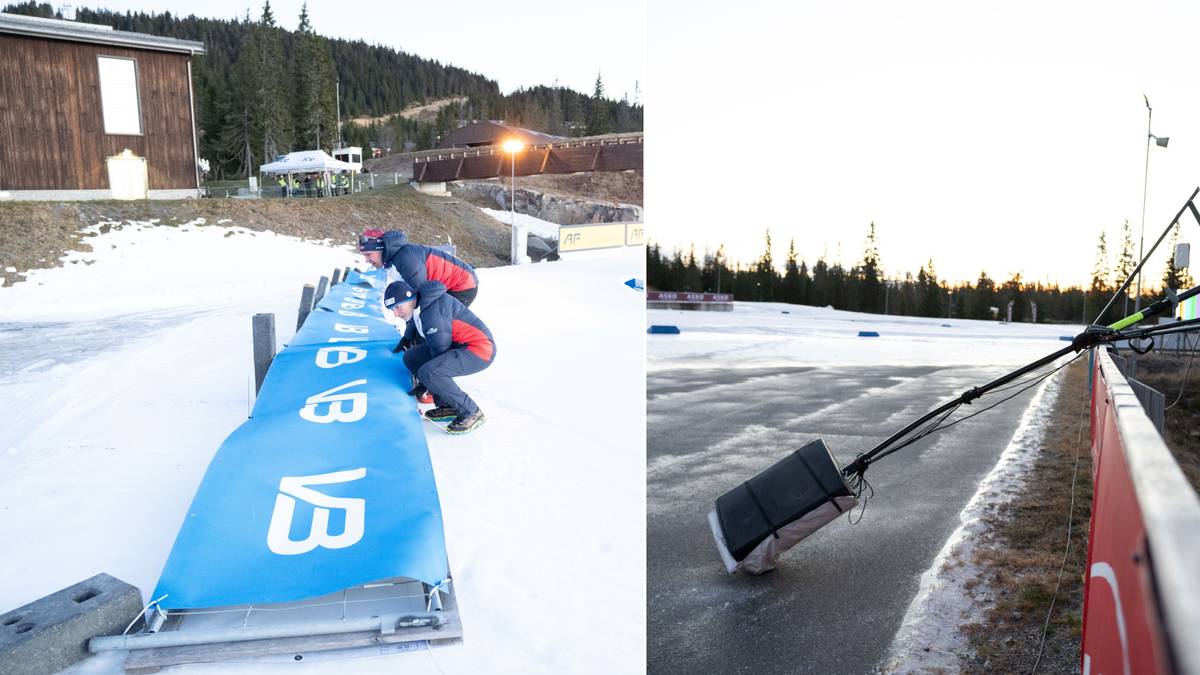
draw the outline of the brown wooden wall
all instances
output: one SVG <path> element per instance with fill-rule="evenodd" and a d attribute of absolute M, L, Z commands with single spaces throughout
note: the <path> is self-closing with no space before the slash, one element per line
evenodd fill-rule
<path fill-rule="evenodd" d="M 193 189 L 197 187 L 189 90 L 188 55 L 0 34 L 0 190 L 47 189 L 109 189 L 105 159 L 127 148 L 147 160 L 150 189 Z M 142 136 L 108 135 L 104 133 L 97 56 L 136 58 L 142 129 Z"/>
<path fill-rule="evenodd" d="M 556 174 L 592 171 L 616 171 L 643 168 L 643 143 L 594 144 L 572 147 L 555 147 L 530 149 L 517 156 L 516 175 Z M 414 179 L 418 182 L 436 182 L 509 176 L 513 169 L 509 154 L 500 152 L 478 156 L 461 156 L 469 153 L 457 151 L 460 156 L 448 159 L 433 159 L 413 164 Z"/>

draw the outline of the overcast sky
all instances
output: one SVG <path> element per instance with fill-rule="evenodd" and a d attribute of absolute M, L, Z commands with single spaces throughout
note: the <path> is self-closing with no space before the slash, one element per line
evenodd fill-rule
<path fill-rule="evenodd" d="M 645 9 L 643 0 L 607 0 L 602 3 L 563 2 L 556 0 L 513 0 L 506 2 L 463 0 L 455 2 L 388 2 L 373 0 L 350 2 L 312 0 L 308 7 L 312 27 L 322 35 L 377 43 L 471 70 L 497 81 L 504 92 L 536 85 L 558 83 L 591 94 L 598 71 L 602 74 L 608 96 L 618 99 L 627 92 L 633 98 L 635 81 L 644 80 Z M 261 15 L 263 0 L 207 0 L 203 3 L 168 0 L 83 0 L 72 4 L 83 7 L 203 16 L 221 18 L 243 16 L 248 8 L 255 19 Z M 272 0 L 271 5 L 279 25 L 294 30 L 298 23 L 302 0 Z M 50 0 L 55 7 L 64 3 Z"/>
<path fill-rule="evenodd" d="M 647 216 L 650 236 L 668 246 L 696 242 L 698 251 L 724 242 L 733 256 L 749 261 L 761 254 L 764 229 L 770 226 L 780 264 L 792 237 L 809 265 L 824 252 L 850 266 L 861 258 L 867 225 L 875 221 L 886 271 L 913 271 L 931 257 L 941 278 L 975 279 L 982 268 L 999 280 L 1021 271 L 1025 278 L 1082 283 L 1089 277 L 1099 231 L 1106 229 L 1111 246 L 1127 218 L 1137 238 L 1141 215 L 1147 120 L 1143 92 L 1154 107 L 1154 132 L 1171 138 L 1169 148 L 1151 148 L 1146 248 L 1200 182 L 1200 40 L 1200 3 L 1056 2 L 729 2 L 651 0 L 648 5 Z M 1200 227 L 1189 221 L 1184 233 L 1200 243 Z M 1162 263 L 1150 269 L 1157 285 Z"/>

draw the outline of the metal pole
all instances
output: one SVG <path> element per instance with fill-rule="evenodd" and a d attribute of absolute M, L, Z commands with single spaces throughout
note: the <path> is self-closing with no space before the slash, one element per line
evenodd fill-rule
<path fill-rule="evenodd" d="M 318 304 L 325 295 L 330 280 L 325 276 L 321 276 L 316 289 L 313 302 L 314 306 Z"/>
<path fill-rule="evenodd" d="M 255 392 L 257 396 L 275 355 L 275 330 L 274 315 L 270 313 L 257 313 L 252 318 L 252 337 L 255 380 Z"/>
<path fill-rule="evenodd" d="M 1144 174 L 1142 215 L 1139 236 L 1139 262 L 1143 257 L 1144 233 L 1145 214 L 1147 198 L 1148 178 L 1148 166 L 1152 134 L 1151 130 L 1152 108 L 1144 94 L 1148 114 L 1146 148 Z M 1135 312 L 1140 311 L 1141 279 L 1140 270 L 1137 277 L 1135 296 Z M 1130 377 L 1136 376 L 1137 370 L 1137 356 L 1136 352 L 1131 355 L 1129 363 Z M 1128 314 L 1126 295 L 1126 314 Z"/>
<path fill-rule="evenodd" d="M 342 142 L 340 114 L 340 78 L 335 79 L 335 90 L 337 114 L 337 134 L 338 148 L 342 148 Z"/>
<path fill-rule="evenodd" d="M 521 264 L 517 257 L 517 238 L 518 234 L 515 219 L 515 150 L 511 154 L 511 183 L 510 188 L 511 192 L 510 205 L 510 223 L 512 230 L 512 264 Z"/>
<path fill-rule="evenodd" d="M 242 628 L 226 628 L 206 630 L 160 632 L 151 634 L 116 635 L 95 637 L 88 641 L 88 648 L 91 653 L 119 650 L 131 650 L 246 641 L 376 631 L 386 634 L 394 632 L 396 628 L 437 627 L 447 622 L 441 612 L 412 612 L 401 615 L 395 614 L 339 620 L 303 622 Z"/>
<path fill-rule="evenodd" d="M 298 313 L 298 319 L 296 329 L 299 332 L 305 320 L 311 311 L 313 306 L 314 286 L 310 284 L 305 284 L 302 290 L 302 295 Z"/>
<path fill-rule="evenodd" d="M 1147 198 L 1148 176 L 1148 165 L 1150 150 L 1150 142 L 1152 137 L 1151 128 L 1152 109 L 1148 102 L 1148 98 L 1145 98 L 1148 114 L 1145 166 L 1144 173 L 1143 200 L 1141 227 L 1139 235 L 1139 260 L 1141 260 L 1143 254 L 1145 214 Z M 1141 276 L 1139 272 L 1135 294 L 1135 312 L 1140 309 Z M 1127 312 L 1127 303 L 1126 301 L 1126 314 Z"/>

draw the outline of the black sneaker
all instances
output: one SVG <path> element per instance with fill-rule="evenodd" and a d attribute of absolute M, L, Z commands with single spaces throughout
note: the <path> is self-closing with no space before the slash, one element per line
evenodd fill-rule
<path fill-rule="evenodd" d="M 446 427 L 446 431 L 451 434 L 465 434 L 470 432 L 482 425 L 487 419 L 481 411 L 477 411 L 469 415 L 459 415 Z"/>
<path fill-rule="evenodd" d="M 442 422 L 454 420 L 458 417 L 458 413 L 454 408 L 447 406 L 438 406 L 424 412 L 425 417 L 432 421 L 438 422 Z"/>

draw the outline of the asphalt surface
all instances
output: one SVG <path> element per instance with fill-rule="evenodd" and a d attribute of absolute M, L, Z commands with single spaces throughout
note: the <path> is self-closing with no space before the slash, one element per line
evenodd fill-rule
<path fill-rule="evenodd" d="M 648 483 L 648 665 L 650 673 L 821 673 L 869 673 L 881 666 L 923 574 L 959 523 L 958 516 L 1012 437 L 1035 387 L 993 410 L 930 437 L 881 461 L 866 474 L 876 492 L 859 524 L 851 525 L 842 516 L 784 555 L 777 570 L 761 576 L 726 575 L 705 520 L 715 498 L 814 438 L 823 438 L 839 462 L 843 464 L 941 402 L 1005 372 L 1001 367 L 898 367 L 672 370 L 650 372 L 647 383 Z M 965 415 L 1011 393 L 981 399 L 954 417 Z"/>

